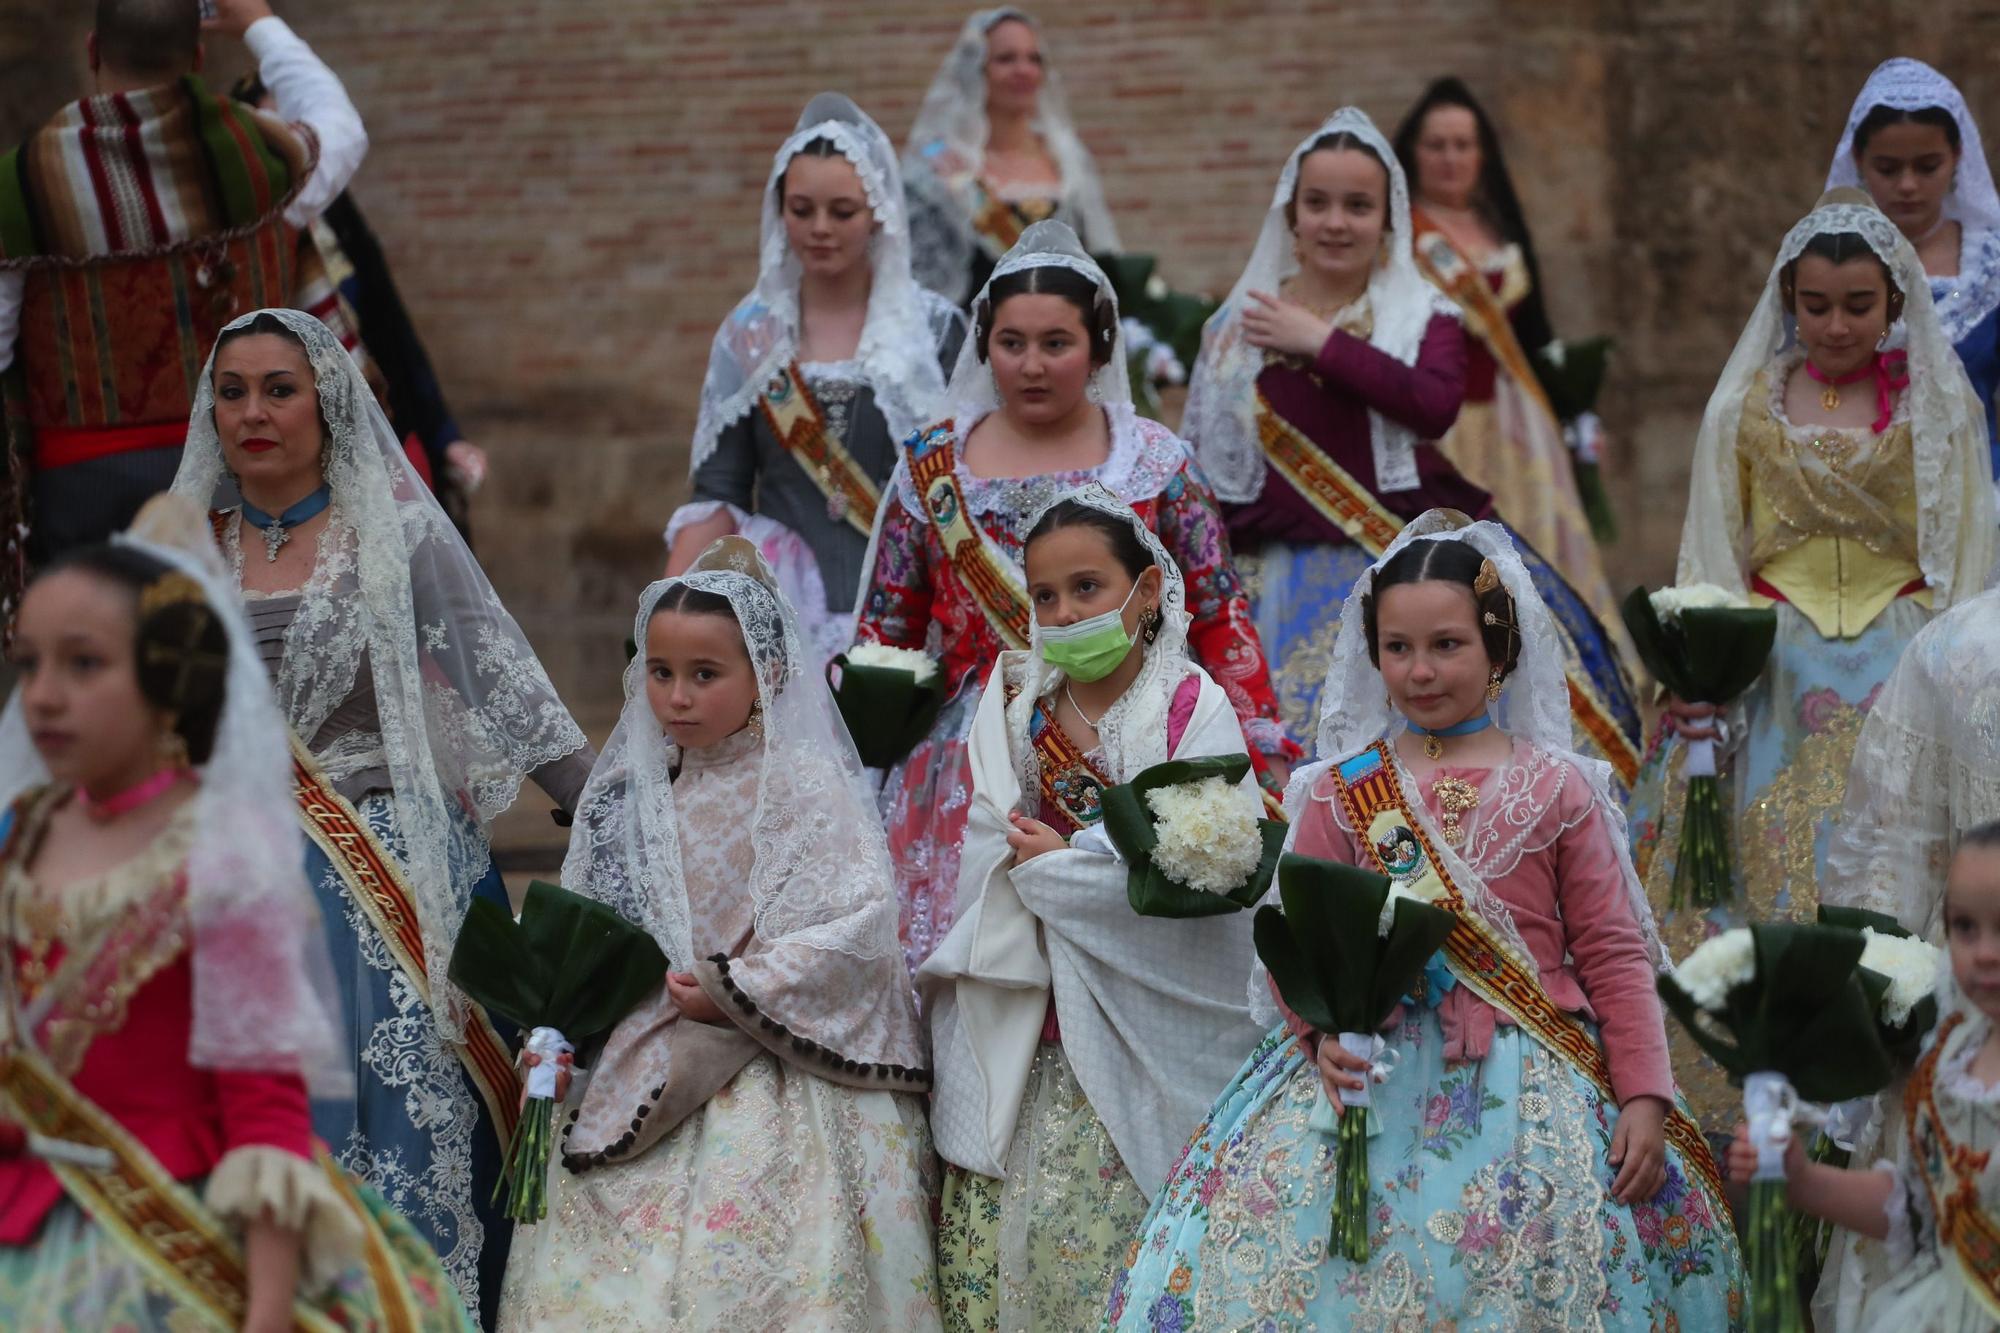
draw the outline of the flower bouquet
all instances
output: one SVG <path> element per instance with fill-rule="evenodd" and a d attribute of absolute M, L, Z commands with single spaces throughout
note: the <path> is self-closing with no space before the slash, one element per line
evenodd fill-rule
<path fill-rule="evenodd" d="M 1877 1034 L 1876 1003 L 1857 970 L 1865 943 L 1858 932 L 1823 925 L 1761 924 L 1712 936 L 1658 984 L 1664 1002 L 1698 1043 L 1744 1091 L 1744 1110 L 1759 1162 L 1750 1184 L 1744 1251 L 1752 1302 L 1751 1327 L 1759 1333 L 1804 1333 L 1794 1245 L 1786 1219 L 1784 1157 L 1801 1099 L 1830 1104 L 1873 1094 L 1889 1082 L 1891 1066 Z"/>
<path fill-rule="evenodd" d="M 1146 768 L 1128 783 L 1106 788 L 1102 793 L 1103 829 L 1128 867 L 1128 900 L 1138 914 L 1172 918 L 1195 918 L 1239 911 L 1254 905 L 1269 886 L 1283 846 L 1285 825 L 1261 817 L 1262 799 L 1257 790 L 1240 786 L 1252 763 L 1246 754 L 1169 761 Z"/>
<path fill-rule="evenodd" d="M 533 1224 L 546 1216 L 546 1176 L 552 1140 L 559 1056 L 607 1032 L 662 981 L 668 961 L 651 936 L 602 904 L 543 881 L 530 882 L 518 921 L 500 902 L 474 899 L 453 951 L 447 975 L 471 999 L 529 1032 L 522 1054 L 536 1054 L 539 1062 L 529 1069 L 522 1116 L 508 1148 L 495 1195 L 508 1194 L 504 1215 L 517 1222 Z"/>
<path fill-rule="evenodd" d="M 1532 366 L 1569 445 L 1577 487 L 1595 538 L 1601 543 L 1616 540 L 1617 527 L 1601 477 L 1599 460 L 1604 428 L 1594 410 L 1602 389 L 1614 341 L 1605 335 L 1577 341 L 1554 340 L 1531 353 Z"/>
<path fill-rule="evenodd" d="M 944 679 L 936 661 L 921 651 L 874 643 L 858 643 L 843 653 L 834 655 L 826 667 L 828 684 L 862 762 L 870 768 L 887 769 L 904 759 L 928 733 L 945 701 Z M 833 672 L 839 667 L 837 683 Z"/>
<path fill-rule="evenodd" d="M 1821 924 L 1858 932 L 1865 944 L 1858 964 L 1864 985 L 1875 1002 L 1878 1035 L 1886 1051 L 1899 1062 L 1914 1064 L 1924 1040 L 1938 1020 L 1937 984 L 1943 963 L 1943 951 L 1918 939 L 1891 916 L 1862 909 L 1821 905 L 1817 913 Z"/>
<path fill-rule="evenodd" d="M 1259 909 L 1253 927 L 1256 948 L 1286 1005 L 1304 1022 L 1372 1062 L 1383 1052 L 1378 1030 L 1456 926 L 1456 915 L 1411 893 L 1401 882 L 1342 863 L 1287 853 L 1279 863 L 1278 878 L 1282 911 L 1270 905 Z M 1365 1089 L 1339 1093 L 1343 1109 L 1336 1128 L 1337 1191 L 1328 1250 L 1359 1263 L 1369 1259 L 1367 1141 L 1370 1093 Z M 1387 1076 L 1387 1068 L 1373 1064 L 1370 1075 L 1378 1081 Z"/>
<path fill-rule="evenodd" d="M 1768 659 L 1777 626 L 1774 609 L 1751 607 L 1745 600 L 1710 584 L 1653 591 L 1635 589 L 1622 606 L 1623 617 L 1646 669 L 1681 700 L 1725 706 L 1754 684 Z M 1684 772 L 1689 782 L 1669 906 L 1676 910 L 1690 903 L 1706 907 L 1726 900 L 1731 882 L 1728 828 L 1721 805 L 1714 739 L 1688 740 Z"/>

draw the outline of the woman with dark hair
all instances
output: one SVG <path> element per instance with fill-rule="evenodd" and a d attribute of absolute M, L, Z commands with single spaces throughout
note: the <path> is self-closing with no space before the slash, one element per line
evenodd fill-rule
<path fill-rule="evenodd" d="M 1553 564 L 1622 645 L 1624 630 L 1578 488 L 1569 448 L 1530 358 L 1554 338 L 1544 306 L 1537 257 L 1491 121 L 1461 80 L 1447 77 L 1434 83 L 1405 118 L 1395 136 L 1396 155 L 1409 179 L 1417 266 L 1457 304 L 1469 336 L 1465 404 L 1438 446 L 1472 481 L 1491 492 L 1498 509 L 1535 550 Z"/>
<path fill-rule="evenodd" d="M 1827 188 L 1861 185 L 1917 250 L 1938 317 L 1983 404 L 1996 470 L 2000 472 L 2000 422 L 1995 419 L 1995 392 L 2000 383 L 2000 202 L 1978 128 L 1961 93 L 1944 75 L 1920 61 L 1899 57 L 1884 62 L 1871 74 L 1855 101 L 1827 177 Z"/>
<path fill-rule="evenodd" d="M 1065 224 L 1045 221 L 1030 228 L 999 266 L 973 306 L 973 328 L 946 394 L 948 416 L 910 435 L 885 493 L 859 596 L 858 637 L 868 642 L 939 653 L 948 700 L 926 739 L 888 776 L 883 805 L 902 904 L 903 940 L 913 971 L 951 925 L 971 790 L 966 744 L 981 691 L 1002 650 L 1028 647 L 1033 614 L 1022 570 L 1022 545 L 1033 520 L 1056 494 L 1096 480 L 1136 511 L 1186 575 L 1192 654 L 1224 690 L 1239 718 L 1265 790 L 1275 796 L 1298 749 L 1281 727 L 1267 671 L 1217 506 L 1181 439 L 1133 410 L 1117 301 L 1109 280 Z"/>

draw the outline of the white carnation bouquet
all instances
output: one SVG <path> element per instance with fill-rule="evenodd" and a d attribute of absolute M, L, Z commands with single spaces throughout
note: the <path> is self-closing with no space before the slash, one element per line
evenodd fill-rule
<path fill-rule="evenodd" d="M 1146 803 L 1153 814 L 1157 841 L 1152 853 L 1154 864 L 1179 883 L 1205 893 L 1226 894 L 1241 887 L 1256 870 L 1263 856 L 1263 840 L 1259 826 L 1263 801 L 1243 785 L 1227 783 L 1218 774 L 1194 782 L 1155 788 L 1146 793 Z"/>
<path fill-rule="evenodd" d="M 920 650 L 864 641 L 833 657 L 827 667 L 827 682 L 862 761 L 871 768 L 888 769 L 906 757 L 927 735 L 945 701 L 944 680 L 937 661 Z"/>
<path fill-rule="evenodd" d="M 1200 917 L 1241 910 L 1255 904 L 1271 883 L 1286 832 L 1282 823 L 1260 818 L 1261 797 L 1248 779 L 1250 764 L 1248 753 L 1170 761 L 1147 768 L 1130 782 L 1106 788 L 1102 797 L 1104 831 L 1128 866 L 1128 898 L 1137 913 L 1164 917 Z"/>

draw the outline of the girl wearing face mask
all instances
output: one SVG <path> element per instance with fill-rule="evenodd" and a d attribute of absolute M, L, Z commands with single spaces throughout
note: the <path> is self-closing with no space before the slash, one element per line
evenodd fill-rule
<path fill-rule="evenodd" d="M 1952 342 L 1983 405 L 1996 468 L 2000 472 L 2000 425 L 1995 418 L 1995 390 L 2000 384 L 2000 201 L 1977 127 L 1959 90 L 1939 72 L 1919 61 L 1900 57 L 1886 61 L 1871 74 L 1854 103 L 1827 177 L 1827 187 L 1861 185 L 1916 249 L 1944 335 Z"/>
<path fill-rule="evenodd" d="M 947 1166 L 939 1238 L 940 1295 L 949 1329 L 1094 1327 L 1132 1232 L 1208 1103 L 1257 1040 L 1241 985 L 1253 959 L 1250 913 L 1173 921 L 1134 914 L 1125 897 L 1126 869 L 1101 829 L 1100 792 L 1162 761 L 1243 752 L 1242 733 L 1225 691 L 1186 655 L 1187 592 L 1178 566 L 1138 513 L 1099 484 L 1062 495 L 1033 521 L 1024 547 L 1025 579 L 1035 618 L 1028 650 L 1004 652 L 980 700 L 970 743 L 972 803 L 957 891 L 962 914 L 917 977 L 933 1033 L 936 1067 L 933 1124 Z"/>
<path fill-rule="evenodd" d="M 1714 929 L 1751 920 L 1814 920 L 1834 827 L 1863 715 L 1910 639 L 1932 614 L 1980 592 L 1991 564 L 1994 511 L 1984 412 L 1938 322 L 1916 253 L 1902 233 L 1857 190 L 1836 190 L 1785 236 L 1760 301 L 1709 402 L 1698 437 L 1677 582 L 1714 584 L 1777 611 L 1778 635 L 1762 677 L 1721 719 L 1712 708 L 1671 700 L 1632 803 L 1636 859 L 1673 954 L 1682 956 Z M 1725 741 L 1724 801 L 1735 810 L 1732 898 L 1709 910 L 1668 910 L 1685 792 L 1683 739 L 1718 735 Z M 1696 1109 L 1712 1132 L 1727 1133 L 1739 1098 L 1678 1027 L 1676 1063 Z"/>
<path fill-rule="evenodd" d="M 883 803 L 903 906 L 903 939 L 913 970 L 949 929 L 970 792 L 965 742 L 986 677 L 1003 650 L 1028 648 L 1035 617 L 1021 562 L 1028 527 L 1055 495 L 1096 480 L 1138 513 L 1188 579 L 1192 653 L 1225 691 L 1242 724 L 1260 779 L 1274 797 L 1298 748 L 1283 732 L 1220 515 L 1182 440 L 1133 411 L 1116 300 L 1108 280 L 1065 224 L 1046 222 L 1034 225 L 999 266 L 974 306 L 974 325 L 946 395 L 951 415 L 910 436 L 886 493 L 859 601 L 860 639 L 939 653 L 949 698 L 927 738 L 887 778 Z"/>
<path fill-rule="evenodd" d="M 1252 587 L 1258 632 L 1270 650 L 1284 720 L 1300 735 L 1315 722 L 1326 656 L 1339 625 L 1333 614 L 1357 579 L 1410 519 L 1436 506 L 1496 519 L 1492 497 L 1468 480 L 1433 443 L 1451 427 L 1465 392 L 1467 349 L 1459 312 L 1416 268 L 1404 172 L 1387 142 L 1364 112 L 1344 107 L 1296 147 L 1281 174 L 1248 266 L 1205 330 L 1183 425 L 1219 497 Z M 1541 594 L 1556 609 L 1567 638 L 1579 745 L 1608 759 L 1626 784 L 1637 771 L 1639 719 L 1610 639 L 1587 605 L 1552 566 L 1516 539 Z"/>
<path fill-rule="evenodd" d="M 879 127 L 846 96 L 824 92 L 810 102 L 775 158 L 763 198 L 759 279 L 715 335 L 703 388 L 690 463 L 692 500 L 675 511 L 666 529 L 668 575 L 679 573 L 717 537 L 734 531 L 755 542 L 779 576 L 822 658 L 847 646 L 859 566 L 899 441 L 940 411 L 944 382 L 964 336 L 965 320 L 952 304 L 917 285 L 910 272 L 910 237 L 894 149 Z"/>
<path fill-rule="evenodd" d="M 1053 218 L 1070 225 L 1091 254 L 1115 253 L 1121 248 L 1093 158 L 1077 135 L 1059 79 L 1050 69 L 1037 22 L 1022 9 L 1001 6 L 970 14 L 924 99 L 904 151 L 903 174 L 909 193 L 914 265 L 920 282 L 960 304 L 980 290 L 995 265 L 1035 222 Z"/>
<path fill-rule="evenodd" d="M 1395 134 L 1396 153 L 1411 185 L 1411 219 L 1419 268 L 1458 306 L 1468 335 L 1466 395 L 1458 419 L 1437 445 L 1469 478 L 1489 492 L 1516 532 L 1550 561 L 1624 647 L 1623 626 L 1577 486 L 1571 455 L 1529 356 L 1552 340 L 1533 246 L 1490 120 L 1461 80 L 1444 77 L 1429 88 Z"/>

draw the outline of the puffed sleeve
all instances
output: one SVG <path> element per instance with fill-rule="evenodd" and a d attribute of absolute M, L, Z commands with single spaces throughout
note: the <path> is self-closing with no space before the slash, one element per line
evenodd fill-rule
<path fill-rule="evenodd" d="M 218 1216 L 241 1227 L 264 1219 L 303 1238 L 303 1262 L 309 1279 L 325 1283 L 361 1260 L 362 1226 L 315 1158 L 306 1085 L 298 1076 L 218 1070 L 214 1078 L 224 1134 L 224 1150 L 204 1186 L 205 1202 Z"/>

